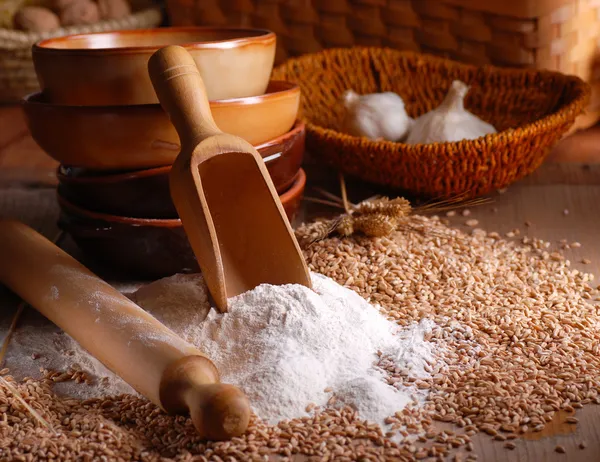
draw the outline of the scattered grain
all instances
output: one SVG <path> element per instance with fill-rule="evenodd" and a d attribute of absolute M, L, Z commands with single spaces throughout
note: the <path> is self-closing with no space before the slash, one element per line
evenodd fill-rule
<path fill-rule="evenodd" d="M 423 448 L 424 449 L 419 449 L 415 454 L 415 458 L 419 460 L 421 460 L 427 458 L 429 455 L 428 450 Z"/>
<path fill-rule="evenodd" d="M 476 227 L 479 223 L 479 221 L 475 219 L 470 219 L 466 221 L 465 224 L 470 227 Z"/>
<path fill-rule="evenodd" d="M 587 443 L 584 441 L 583 441 L 579 443 L 578 447 L 583 450 L 584 449 L 587 447 Z"/>
<path fill-rule="evenodd" d="M 568 416 L 565 420 L 567 423 L 572 424 L 577 424 L 579 421 L 579 419 L 575 417 L 571 416 Z"/>
<path fill-rule="evenodd" d="M 566 451 L 564 447 L 560 445 L 557 445 L 555 448 L 555 452 L 563 454 L 567 452 Z"/>
<path fill-rule="evenodd" d="M 89 380 L 82 370 L 50 372 L 40 382 L 29 379 L 15 385 L 24 398 L 61 433 L 60 442 L 24 413 L 12 397 L 0 392 L 0 430 L 7 447 L 1 455 L 9 460 L 29 460 L 53 458 L 57 460 L 162 460 L 261 460 L 278 455 L 289 459 L 297 453 L 318 460 L 406 460 L 442 457 L 452 447 L 463 445 L 468 452 L 474 449 L 469 437 L 480 431 L 492 435 L 508 449 L 514 449 L 516 435 L 545 425 L 558 410 L 580 408 L 587 402 L 600 402 L 600 306 L 589 303 L 600 291 L 589 286 L 592 276 L 570 268 L 565 258 L 552 259 L 549 242 L 531 238 L 522 242 L 504 240 L 496 233 L 466 233 L 443 225 L 440 220 L 411 215 L 407 220 L 407 227 L 387 238 L 370 239 L 359 236 L 348 238 L 329 237 L 302 248 L 310 269 L 330 277 L 381 307 L 382 312 L 402 326 L 424 318 L 433 319 L 438 327 L 426 339 L 436 345 L 440 360 L 427 366 L 432 378 L 409 377 L 391 373 L 393 386 L 409 386 L 426 399 L 422 405 L 413 404 L 388 419 L 396 435 L 392 442 L 379 428 L 360 420 L 353 409 L 323 409 L 307 406 L 310 416 L 270 426 L 253 417 L 247 434 L 227 442 L 207 442 L 199 440 L 189 417 L 165 415 L 158 407 L 140 398 L 127 395 L 82 402 L 58 397 L 51 391 L 55 381 Z M 433 420 L 461 425 L 466 434 L 455 435 L 433 430 Z M 314 232 L 316 223 L 297 230 L 301 243 Z M 408 434 L 431 448 L 423 449 L 409 441 Z M 379 358 L 379 366 L 385 369 L 384 358 Z"/>
<path fill-rule="evenodd" d="M 498 434 L 496 430 L 494 428 L 484 427 L 483 429 L 488 435 L 492 436 L 496 436 Z"/>
<path fill-rule="evenodd" d="M 461 214 L 462 214 L 463 217 L 467 217 L 471 215 L 471 211 L 468 209 L 464 209 Z"/>
<path fill-rule="evenodd" d="M 551 258 L 547 250 L 551 243 L 530 237 L 524 244 L 504 241 L 495 233 L 471 236 L 447 228 L 435 220 L 415 216 L 411 220 L 424 232 L 406 232 L 376 242 L 364 240 L 330 240 L 320 242 L 305 250 L 309 259 L 332 252 L 339 256 L 334 265 L 320 266 L 320 271 L 343 282 L 351 274 L 354 280 L 353 289 L 377 303 L 402 325 L 425 315 L 446 326 L 431 340 L 450 342 L 456 354 L 449 353 L 451 366 L 432 385 L 430 398 L 436 405 L 435 419 L 473 424 L 479 428 L 487 421 L 512 435 L 543 425 L 564 402 L 584 399 L 589 391 L 591 401 L 596 401 L 600 362 L 593 352 L 600 353 L 600 337 L 593 321 L 600 311 L 586 301 L 590 276 L 571 270 L 563 256 L 557 253 Z M 402 294 L 390 299 L 384 293 L 356 283 L 361 277 L 365 280 L 378 279 L 372 272 L 378 272 L 385 281 Z M 385 253 L 390 263 L 384 269 L 371 264 L 370 260 L 378 251 Z M 347 253 L 363 256 L 357 267 Z M 549 407 L 542 419 L 537 412 L 543 406 Z M 490 391 L 494 392 L 495 400 L 490 400 Z M 485 403 L 483 409 L 473 404 Z M 465 425 L 466 433 L 474 430 Z M 568 341 L 574 335 L 577 341 Z"/>

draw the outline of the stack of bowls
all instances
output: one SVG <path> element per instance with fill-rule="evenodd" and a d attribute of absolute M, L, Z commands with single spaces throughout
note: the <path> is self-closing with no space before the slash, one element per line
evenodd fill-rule
<path fill-rule="evenodd" d="M 286 81 L 270 81 L 277 39 L 271 31 L 253 29 L 188 27 L 87 34 L 48 39 L 36 44 L 33 49 L 33 62 L 43 91 L 24 97 L 23 106 L 33 138 L 52 157 L 60 162 L 58 196 L 61 211 L 60 226 L 71 235 L 86 255 L 137 276 L 157 277 L 198 268 L 169 193 L 168 178 L 171 166 L 179 151 L 179 137 L 158 101 L 147 71 L 148 58 L 160 47 L 176 44 L 185 47 L 195 59 L 204 82 L 216 124 L 226 133 L 239 136 L 255 146 L 262 156 L 288 216 L 292 220 L 302 198 L 306 177 L 301 167 L 304 150 L 305 126 L 296 120 L 301 96 L 299 87 Z"/>

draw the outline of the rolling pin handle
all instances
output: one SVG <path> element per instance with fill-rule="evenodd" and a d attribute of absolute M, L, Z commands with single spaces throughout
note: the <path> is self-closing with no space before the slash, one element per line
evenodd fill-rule
<path fill-rule="evenodd" d="M 188 411 L 195 427 L 202 438 L 213 440 L 225 440 L 241 435 L 246 431 L 250 417 L 250 405 L 248 399 L 240 389 L 232 385 L 220 383 L 217 370 L 213 363 L 205 357 L 197 356 L 189 356 L 177 361 L 166 369 L 163 375 L 160 386 L 160 399 L 163 407 L 167 412 L 178 413 Z"/>

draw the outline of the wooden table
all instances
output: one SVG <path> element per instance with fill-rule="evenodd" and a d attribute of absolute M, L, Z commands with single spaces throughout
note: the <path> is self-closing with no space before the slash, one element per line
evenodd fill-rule
<path fill-rule="evenodd" d="M 570 250 L 569 256 L 574 267 L 600 276 L 600 248 L 597 244 L 600 222 L 600 128 L 594 128 L 565 139 L 555 150 L 548 160 L 536 173 L 509 188 L 504 194 L 493 195 L 494 203 L 473 209 L 470 218 L 478 219 L 482 228 L 504 233 L 519 227 L 522 234 L 539 237 L 555 243 L 564 238 L 570 242 L 577 241 L 583 244 L 581 248 Z M 51 192 L 56 183 L 54 173 L 57 164 L 40 150 L 29 135 L 22 112 L 18 107 L 0 107 L 0 215 L 10 215 L 31 224 L 42 232 L 51 234 L 55 228 L 56 205 Z M 503 448 L 503 444 L 484 435 L 475 437 L 475 452 L 483 461 L 600 461 L 600 406 L 589 405 L 577 414 L 581 422 L 575 431 L 560 423 L 561 417 L 548 430 L 536 435 L 536 439 L 516 440 L 516 450 L 510 451 Z M 334 175 L 330 170 L 309 165 L 309 181 L 306 194 L 311 194 L 311 184 L 326 185 L 331 192 L 338 193 Z M 298 220 L 308 220 L 318 215 L 332 214 L 337 212 L 305 201 Z M 6 302 L 0 309 L 0 321 L 11 317 L 15 308 L 14 303 L 8 307 Z M 22 206 L 31 196 L 44 201 L 44 205 L 36 208 Z M 350 195 L 364 189 L 357 182 L 349 181 Z M 452 217 L 452 225 L 464 226 L 465 217 Z M 558 443 L 567 449 L 567 454 L 557 454 L 554 449 Z M 588 447 L 584 451 L 576 448 L 581 441 L 587 441 Z M 583 265 L 582 258 L 590 259 L 591 263 Z"/>

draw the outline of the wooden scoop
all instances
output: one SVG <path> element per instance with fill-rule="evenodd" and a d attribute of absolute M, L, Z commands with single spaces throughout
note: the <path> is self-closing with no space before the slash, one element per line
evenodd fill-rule
<path fill-rule="evenodd" d="M 151 79 L 160 102 L 179 134 L 181 150 L 170 172 L 170 186 L 172 198 L 217 308 L 221 311 L 227 311 L 227 299 L 265 283 L 276 285 L 295 283 L 311 287 L 310 275 L 299 246 L 263 160 L 255 148 L 243 139 L 222 133 L 214 123 L 202 79 L 194 60 L 183 47 L 169 46 L 159 50 L 150 58 L 148 66 Z"/>
<path fill-rule="evenodd" d="M 249 403 L 242 391 L 231 385 L 220 383 L 217 368 L 203 353 L 182 339 L 157 320 L 40 234 L 20 222 L 0 220 L 0 281 L 71 336 L 92 355 L 143 395 L 166 411 L 172 413 L 189 412 L 196 428 L 202 437 L 217 440 L 227 439 L 243 434 L 248 426 L 250 413 Z"/>

